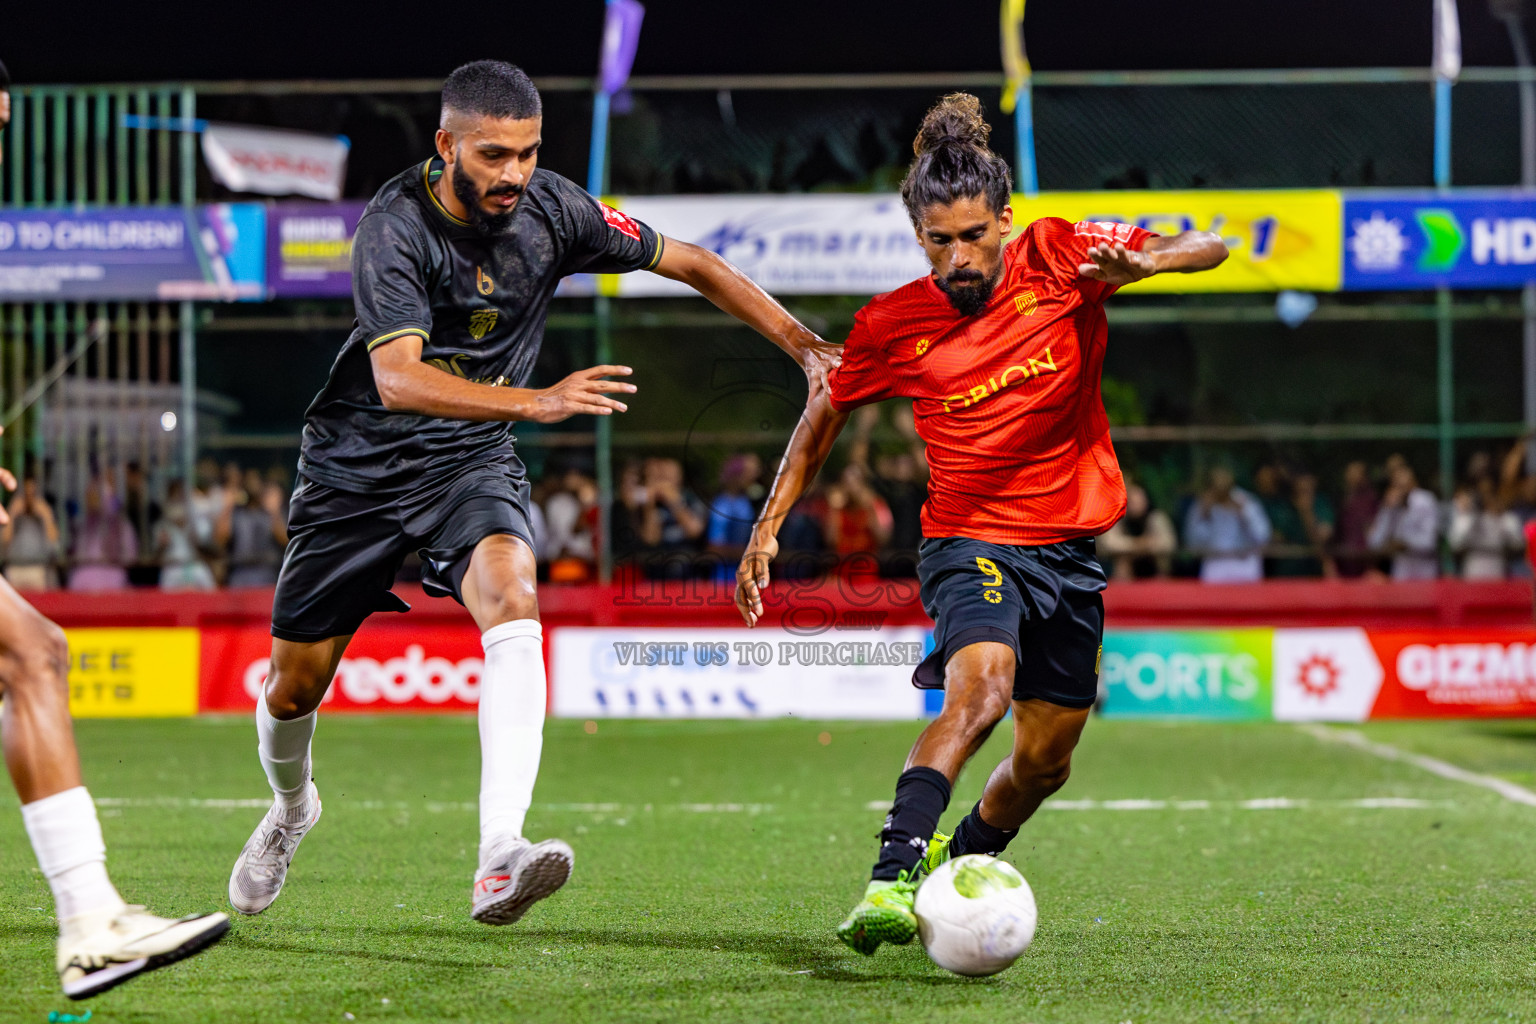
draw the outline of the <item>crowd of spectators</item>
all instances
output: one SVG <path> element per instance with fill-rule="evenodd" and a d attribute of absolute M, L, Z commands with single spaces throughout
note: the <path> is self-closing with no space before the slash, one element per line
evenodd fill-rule
<path fill-rule="evenodd" d="M 1121 580 L 1192 576 L 1213 584 L 1287 577 L 1430 580 L 1449 572 L 1473 581 L 1529 575 L 1523 554 L 1536 533 L 1536 475 L 1526 471 L 1524 438 L 1502 455 L 1475 453 L 1448 499 L 1428 489 L 1408 460 L 1395 454 L 1378 466 L 1350 461 L 1332 489 L 1307 469 L 1277 460 L 1258 466 L 1246 488 L 1226 465 L 1209 469 L 1201 486 L 1161 509 L 1136 479 L 1127 477 L 1127 514 L 1097 540 L 1099 555 L 1111 577 Z M 19 590 L 97 591 L 151 585 L 167 591 L 272 586 L 287 542 L 288 474 L 203 460 L 192 488 L 173 478 L 158 489 L 136 463 L 92 475 L 79 500 L 58 509 L 35 477 L 26 477 L 7 505 L 11 521 L 0 529 L 5 576 Z M 880 410 L 862 409 L 853 420 L 846 461 L 826 472 L 779 529 L 780 576 L 804 578 L 851 571 L 910 577 L 916 568 L 928 468 L 909 408 L 896 407 L 883 444 L 874 443 Z M 681 461 L 659 455 L 621 461 L 607 518 L 617 571 L 653 578 L 731 581 L 771 482 L 772 468 L 756 453 L 738 452 L 721 459 L 707 487 L 694 489 Z M 571 465 L 551 469 L 535 485 L 529 511 L 542 576 L 557 584 L 594 580 L 604 527 L 597 482 L 588 468 Z"/>
<path fill-rule="evenodd" d="M 80 592 L 111 591 L 133 586 L 156 587 L 167 591 L 212 590 L 218 587 L 267 587 L 275 583 L 287 537 L 288 475 L 280 469 L 258 470 L 204 460 L 190 494 L 183 479 L 170 479 L 159 494 L 137 462 L 95 472 L 86 483 L 80 501 L 58 509 L 35 476 L 27 476 L 7 506 L 10 522 L 0 529 L 6 577 L 17 590 L 38 591 L 62 588 Z"/>
<path fill-rule="evenodd" d="M 1097 541 L 1100 555 L 1116 579 L 1143 579 L 1188 574 L 1212 583 L 1257 581 L 1266 578 L 1377 578 L 1403 581 L 1435 579 L 1448 572 L 1467 580 L 1496 580 L 1531 574 L 1523 555 L 1536 535 L 1536 474 L 1526 471 L 1528 438 L 1522 438 L 1497 461 L 1493 452 L 1476 452 L 1447 500 L 1423 485 L 1414 466 L 1400 454 L 1391 455 L 1378 468 L 1357 460 L 1347 464 L 1332 495 L 1311 471 L 1279 462 L 1265 463 L 1254 472 L 1252 490 L 1239 487 L 1231 469 L 1219 465 L 1208 472 L 1203 489 L 1187 497 L 1173 515 L 1154 507 L 1142 487 L 1128 480 L 1128 514 Z"/>

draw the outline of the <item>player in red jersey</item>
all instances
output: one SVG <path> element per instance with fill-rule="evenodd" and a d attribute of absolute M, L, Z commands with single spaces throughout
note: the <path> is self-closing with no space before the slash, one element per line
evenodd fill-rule
<path fill-rule="evenodd" d="M 1203 231 L 1162 238 L 1130 225 L 1040 219 L 1005 246 L 1012 227 L 1011 176 L 1005 162 L 986 147 L 989 132 L 976 97 L 953 93 L 928 112 L 901 195 L 934 272 L 871 302 L 859 312 L 826 392 L 812 395 L 738 569 L 737 605 L 750 626 L 759 619 L 779 524 L 819 470 L 853 407 L 895 397 L 910 398 L 931 469 L 919 567 L 922 602 L 935 621 L 935 649 L 913 674 L 915 686 L 946 689 L 943 711 L 920 735 L 901 773 L 866 896 L 837 930 L 844 943 L 869 955 L 883 942 L 906 943 L 916 934 L 913 895 L 918 877 L 952 855 L 1001 852 L 1039 805 L 1066 782 L 1071 756 L 1096 697 L 1105 578 L 1091 542 L 1124 514 L 1125 492 L 1099 390 L 1107 330 L 1102 304 L 1119 286 L 1159 273 L 1210 270 L 1228 255 L 1219 237 Z M 934 833 L 959 771 L 1010 709 L 1015 716 L 1014 750 L 992 773 L 981 799 L 949 838 Z"/>

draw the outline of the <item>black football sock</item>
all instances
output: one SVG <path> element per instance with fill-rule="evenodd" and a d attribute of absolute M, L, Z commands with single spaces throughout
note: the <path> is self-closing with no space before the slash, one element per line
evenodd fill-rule
<path fill-rule="evenodd" d="M 882 831 L 880 856 L 872 872 L 872 880 L 894 881 L 904 872 L 910 873 L 927 852 L 928 843 L 949 801 L 952 787 L 943 774 L 929 767 L 914 767 L 903 772 L 896 785 L 894 804 Z"/>
<path fill-rule="evenodd" d="M 949 849 L 951 858 L 971 854 L 999 855 L 1019 833 L 1019 829 L 1000 829 L 986 823 L 981 816 L 981 804 L 979 801 L 957 827 L 952 837 Z"/>

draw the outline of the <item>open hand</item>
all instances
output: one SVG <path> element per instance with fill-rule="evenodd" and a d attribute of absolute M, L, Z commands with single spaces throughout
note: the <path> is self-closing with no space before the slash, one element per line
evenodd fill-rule
<path fill-rule="evenodd" d="M 769 574 L 770 564 L 779 551 L 776 539 L 771 537 L 754 543 L 744 554 L 737 571 L 736 605 L 749 628 L 754 626 L 763 614 L 762 593 L 770 583 Z"/>
<path fill-rule="evenodd" d="M 1091 246 L 1086 254 L 1090 262 L 1081 263 L 1078 268 L 1080 276 L 1118 286 L 1123 285 L 1149 277 L 1156 272 L 1152 256 L 1144 252 L 1129 250 L 1123 245 L 1113 245 L 1104 244 Z"/>
<path fill-rule="evenodd" d="M 627 406 L 622 402 L 606 396 L 610 394 L 631 394 L 637 391 L 636 386 L 626 382 L 601 379 L 610 376 L 629 376 L 633 371 L 629 367 L 613 365 L 601 365 L 575 372 L 551 387 L 534 392 L 532 413 L 527 418 L 545 424 L 560 422 L 574 415 L 582 414 L 603 415 L 627 411 Z"/>

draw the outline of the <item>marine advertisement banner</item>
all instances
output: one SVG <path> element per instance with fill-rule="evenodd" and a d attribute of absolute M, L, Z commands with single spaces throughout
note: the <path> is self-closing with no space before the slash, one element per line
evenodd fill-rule
<path fill-rule="evenodd" d="M 265 205 L 258 203 L 232 203 L 189 208 L 162 207 L 0 210 L 0 301 L 151 300 L 258 300 L 266 298 Z"/>
<path fill-rule="evenodd" d="M 1454 288 L 1518 288 L 1536 278 L 1536 197 L 1506 193 L 1461 194 L 1395 193 L 1349 193 L 1344 207 L 1344 286 L 1346 290 L 1426 289 L 1444 285 Z"/>
<path fill-rule="evenodd" d="M 1013 196 L 1014 222 L 1021 226 L 1042 217 L 1129 223 L 1166 236 L 1189 230 L 1206 230 L 1220 235 L 1230 250 L 1230 257 L 1217 269 L 1199 274 L 1162 274 L 1124 288 L 1126 294 L 1215 292 L 1336 291 L 1340 288 L 1341 254 L 1340 224 L 1344 205 L 1343 195 L 1335 190 L 1277 190 L 1203 191 L 1127 191 L 1042 194 L 1035 199 Z"/>
<path fill-rule="evenodd" d="M 1271 672 L 1273 629 L 1207 630 L 1114 630 L 1105 633 L 1100 664 L 1100 688 L 1104 715 L 1125 718 L 1192 718 L 1222 720 L 1257 720 L 1271 717 Z"/>
<path fill-rule="evenodd" d="M 928 273 L 928 266 L 899 197 L 893 194 L 843 195 L 634 196 L 609 200 L 611 204 L 669 237 L 695 244 L 722 255 L 770 293 L 872 295 L 892 290 Z M 688 286 L 650 273 L 603 276 L 601 290 L 620 297 L 690 295 Z"/>
<path fill-rule="evenodd" d="M 363 200 L 331 203 L 275 203 L 269 209 L 266 238 L 269 294 L 274 298 L 351 298 L 351 250 L 356 229 L 366 205 Z"/>

